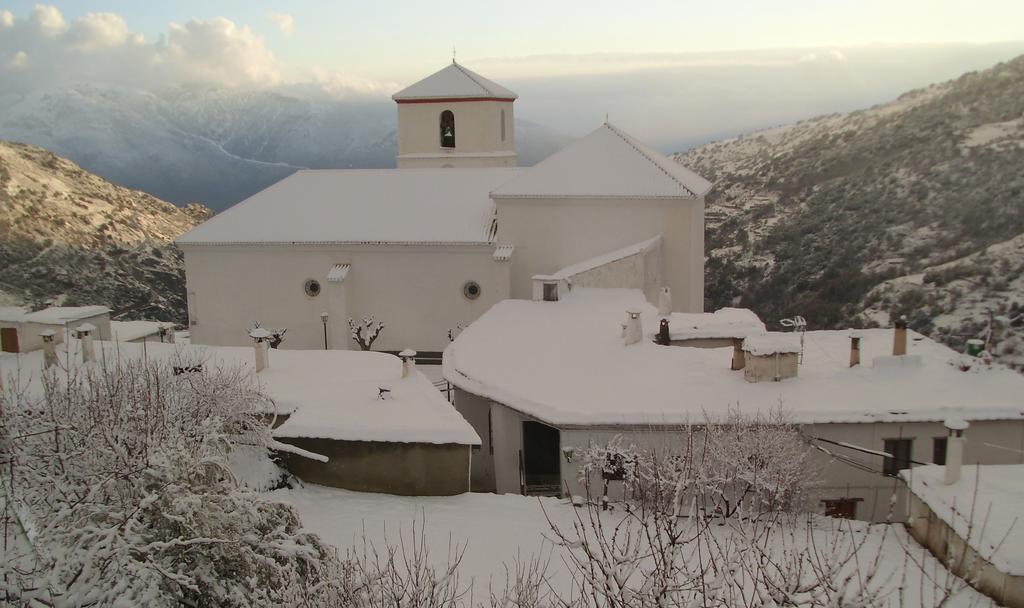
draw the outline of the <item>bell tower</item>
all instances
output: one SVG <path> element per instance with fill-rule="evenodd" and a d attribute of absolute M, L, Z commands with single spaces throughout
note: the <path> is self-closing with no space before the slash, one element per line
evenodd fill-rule
<path fill-rule="evenodd" d="M 516 167 L 513 106 L 517 94 L 465 68 L 453 60 L 450 65 L 393 95 L 398 111 L 398 154 L 396 158 L 398 168 L 442 168 Z"/>

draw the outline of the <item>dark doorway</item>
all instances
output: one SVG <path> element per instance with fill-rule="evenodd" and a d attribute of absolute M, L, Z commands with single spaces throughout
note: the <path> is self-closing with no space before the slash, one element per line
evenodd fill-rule
<path fill-rule="evenodd" d="M 560 437 L 558 429 L 534 421 L 524 421 L 523 426 L 523 456 L 522 460 L 524 493 L 530 495 L 561 496 L 560 451 Z"/>
<path fill-rule="evenodd" d="M 16 328 L 0 328 L 0 351 L 4 352 L 15 353 L 20 352 L 19 347 L 18 335 Z"/>

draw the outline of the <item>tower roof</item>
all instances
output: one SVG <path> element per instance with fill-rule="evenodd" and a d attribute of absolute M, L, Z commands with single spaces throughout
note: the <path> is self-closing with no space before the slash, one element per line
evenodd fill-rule
<path fill-rule="evenodd" d="M 394 94 L 391 98 L 399 103 L 419 101 L 462 100 L 513 100 L 517 98 L 517 94 L 453 61 L 450 65 Z"/>
<path fill-rule="evenodd" d="M 703 196 L 711 189 L 711 183 L 682 165 L 668 158 L 615 127 L 606 123 L 583 138 L 572 143 L 493 191 L 492 196 L 515 198 L 578 197 L 585 198 L 691 198 Z"/>

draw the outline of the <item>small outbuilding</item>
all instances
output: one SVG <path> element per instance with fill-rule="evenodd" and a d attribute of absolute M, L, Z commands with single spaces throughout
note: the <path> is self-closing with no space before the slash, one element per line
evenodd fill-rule
<path fill-rule="evenodd" d="M 47 308 L 33 312 L 21 307 L 0 307 L 0 352 L 15 353 L 31 352 L 43 348 L 43 342 L 40 333 L 46 330 L 54 331 L 54 343 L 63 343 L 65 331 L 72 325 L 76 326 L 85 323 L 91 324 L 97 328 L 97 335 L 104 338 L 110 338 L 110 309 L 104 306 L 84 306 L 72 307 L 61 306 Z"/>

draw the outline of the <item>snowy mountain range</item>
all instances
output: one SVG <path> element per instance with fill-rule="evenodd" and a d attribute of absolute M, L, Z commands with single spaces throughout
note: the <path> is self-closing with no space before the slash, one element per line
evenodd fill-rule
<path fill-rule="evenodd" d="M 176 204 L 197 201 L 220 211 L 286 176 L 298 168 L 353 168 L 394 166 L 396 122 L 394 104 L 389 100 L 347 101 L 304 90 L 258 91 L 179 87 L 156 92 L 113 86 L 81 85 L 22 94 L 0 94 L 0 138 L 40 146 L 73 161 L 86 170 L 129 188 L 139 189 Z M 564 145 L 570 138 L 536 124 L 518 120 L 516 134 L 521 164 L 533 164 Z"/>
<path fill-rule="evenodd" d="M 64 304 L 99 304 L 111 306 L 116 318 L 144 318 L 185 322 L 184 271 L 182 256 L 170 241 L 213 214 L 209 209 L 194 204 L 181 208 L 144 193 L 118 186 L 89 173 L 72 163 L 40 148 L 0 141 L 0 304 L 40 303 L 54 299 Z"/>
<path fill-rule="evenodd" d="M 1024 56 L 991 68 L 905 94 L 895 101 L 858 112 L 829 115 L 698 147 L 675 157 L 716 184 L 707 207 L 707 294 L 710 306 L 740 305 L 752 308 L 769 323 L 800 314 L 815 328 L 889 324 L 894 317 L 906 314 L 912 327 L 962 349 L 967 338 L 987 339 L 993 354 L 1016 366 L 1024 366 L 1024 322 L 1020 316 L 1024 298 L 1024 102 Z"/>

